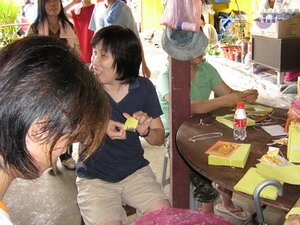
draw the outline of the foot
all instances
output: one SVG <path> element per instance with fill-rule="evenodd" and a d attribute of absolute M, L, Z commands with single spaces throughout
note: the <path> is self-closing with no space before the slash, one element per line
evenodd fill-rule
<path fill-rule="evenodd" d="M 242 220 L 246 220 L 250 218 L 250 213 L 246 211 L 244 211 L 241 207 L 237 206 L 232 207 L 234 208 L 229 208 L 225 207 L 223 203 L 219 203 L 215 206 L 215 210 L 220 212 L 223 213 L 230 215 L 238 219 Z"/>
<path fill-rule="evenodd" d="M 71 170 L 75 170 L 76 166 L 76 164 L 75 160 L 71 157 L 67 159 L 62 161 L 61 162 L 62 165 Z"/>
<path fill-rule="evenodd" d="M 232 196 L 232 191 L 229 190 L 223 186 L 219 184 L 215 183 L 212 184 L 214 188 L 218 191 L 223 198 L 225 197 L 226 198 L 231 198 Z"/>

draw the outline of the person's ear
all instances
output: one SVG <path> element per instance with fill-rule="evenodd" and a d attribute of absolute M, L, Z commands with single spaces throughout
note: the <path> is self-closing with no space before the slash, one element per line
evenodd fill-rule
<path fill-rule="evenodd" d="M 31 125 L 27 133 L 27 135 L 32 141 L 37 142 L 42 140 L 46 137 L 47 133 L 44 130 L 44 120 L 40 118 L 37 118 Z"/>

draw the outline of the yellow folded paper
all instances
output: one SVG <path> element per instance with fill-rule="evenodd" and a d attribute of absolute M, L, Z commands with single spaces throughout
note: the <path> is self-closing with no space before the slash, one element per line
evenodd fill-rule
<path fill-rule="evenodd" d="M 293 164 L 285 166 L 276 166 L 268 165 L 261 163 L 260 163 L 256 165 L 257 169 L 257 171 L 259 174 L 267 179 L 272 179 L 277 180 L 281 182 L 287 183 L 295 185 L 300 185 L 300 172 L 299 174 L 300 169 L 300 165 L 295 165 Z"/>
<path fill-rule="evenodd" d="M 230 156 L 225 157 L 213 155 L 209 155 L 208 158 L 208 164 L 211 165 L 216 165 L 231 166 L 235 167 L 244 168 L 245 165 L 250 152 L 250 144 L 240 144 L 240 147 L 235 150 Z"/>
<path fill-rule="evenodd" d="M 300 123 L 291 123 L 289 127 L 288 138 L 287 153 L 287 157 L 289 160 L 289 162 L 300 162 Z"/>
<path fill-rule="evenodd" d="M 260 105 L 245 104 L 245 110 L 248 116 L 249 115 L 265 115 L 272 112 L 273 110 L 273 108 L 269 107 L 267 107 Z"/>
<path fill-rule="evenodd" d="M 222 116 L 217 116 L 216 119 L 218 122 L 222 123 L 232 129 L 233 129 L 233 116 L 235 115 L 231 114 L 227 114 Z M 255 125 L 255 121 L 249 118 L 247 118 L 247 126 L 251 126 Z"/>
<path fill-rule="evenodd" d="M 251 195 L 253 195 L 254 191 L 258 184 L 259 184 L 265 180 L 267 179 L 265 178 L 258 173 L 256 168 L 251 167 L 239 182 L 234 186 L 234 190 L 238 191 Z M 277 198 L 277 188 L 273 186 L 267 186 L 261 191 L 260 196 L 261 197 L 274 200 Z"/>
<path fill-rule="evenodd" d="M 132 117 L 129 117 L 126 121 L 124 125 L 124 129 L 127 130 L 135 130 L 138 124 L 138 120 Z"/>

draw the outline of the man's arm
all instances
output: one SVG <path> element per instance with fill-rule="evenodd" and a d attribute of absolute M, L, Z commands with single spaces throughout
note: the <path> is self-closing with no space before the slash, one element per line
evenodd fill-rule
<path fill-rule="evenodd" d="M 64 7 L 64 11 L 66 15 L 68 18 L 68 19 L 72 19 L 72 15 L 70 11 L 71 8 L 75 5 L 81 2 L 81 0 L 72 0 L 71 2 Z"/>
<path fill-rule="evenodd" d="M 209 112 L 216 109 L 223 107 L 230 107 L 235 106 L 235 104 L 239 101 L 243 101 L 252 103 L 257 100 L 258 94 L 257 90 L 250 90 L 247 92 L 242 92 L 233 90 L 223 81 L 221 81 L 221 83 L 217 85 L 213 88 L 213 92 L 219 97 L 213 98 L 215 99 L 203 100 L 192 100 L 190 105 L 191 109 L 190 109 L 192 114 L 205 113 Z"/>

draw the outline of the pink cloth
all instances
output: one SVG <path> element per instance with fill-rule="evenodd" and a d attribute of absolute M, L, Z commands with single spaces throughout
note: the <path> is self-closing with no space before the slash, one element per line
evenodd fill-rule
<path fill-rule="evenodd" d="M 79 44 L 77 36 L 75 32 L 71 26 L 66 22 L 65 30 L 63 27 L 61 22 L 59 21 L 60 30 L 60 34 L 59 38 L 66 39 L 68 43 L 69 46 L 77 51 Z M 39 24 L 38 29 L 38 34 L 41 35 L 49 36 L 49 31 L 48 22 L 46 19 L 44 22 Z"/>
<path fill-rule="evenodd" d="M 218 224 L 227 225 L 234 225 L 231 222 L 219 216 L 218 216 L 198 210 L 183 209 L 175 208 L 167 208 L 161 209 L 156 211 L 147 213 L 142 216 L 132 223 L 132 225 L 214 225 Z"/>
<path fill-rule="evenodd" d="M 300 71 L 288 71 L 290 72 L 286 72 L 284 76 L 284 81 L 286 82 L 290 82 L 297 81 L 298 76 L 300 76 Z"/>

